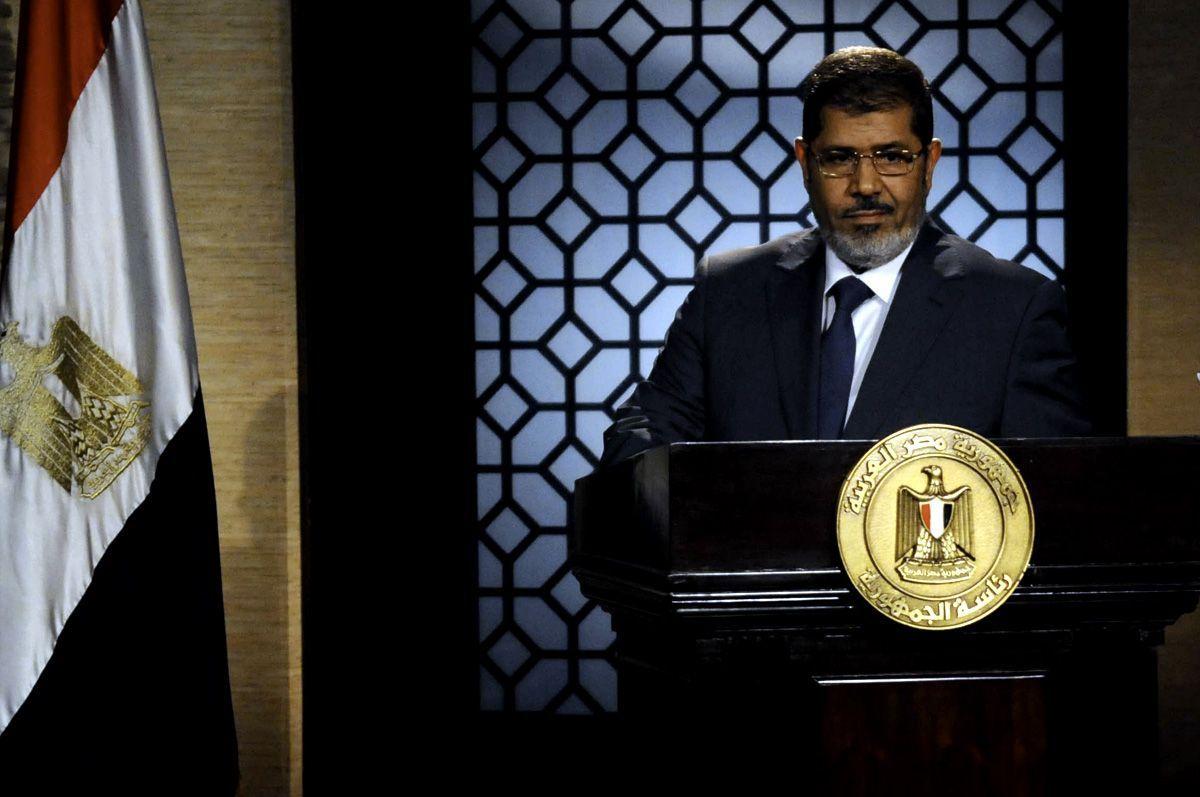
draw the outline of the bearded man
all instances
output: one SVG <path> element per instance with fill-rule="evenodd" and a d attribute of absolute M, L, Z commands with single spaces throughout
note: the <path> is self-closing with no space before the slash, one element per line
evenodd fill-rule
<path fill-rule="evenodd" d="M 1090 432 L 1066 327 L 1066 302 L 1060 284 L 943 231 L 926 218 L 925 205 L 942 147 L 933 134 L 932 96 L 919 67 L 891 50 L 853 46 L 826 56 L 802 82 L 803 123 L 795 148 L 817 227 L 756 246 L 706 257 L 698 264 L 696 283 L 674 319 L 649 377 L 639 384 L 605 435 L 605 464 L 664 443 L 709 440 L 874 439 L 909 425 L 934 422 L 965 427 L 988 437 L 1073 436 Z"/>

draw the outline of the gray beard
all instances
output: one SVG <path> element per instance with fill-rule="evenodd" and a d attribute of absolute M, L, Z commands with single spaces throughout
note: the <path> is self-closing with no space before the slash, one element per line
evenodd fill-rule
<path fill-rule="evenodd" d="M 848 265 L 864 271 L 879 267 L 891 261 L 907 248 L 915 239 L 924 220 L 924 212 L 917 223 L 908 228 L 886 232 L 877 231 L 858 235 L 843 235 L 832 230 L 822 231 L 825 241 L 839 258 Z"/>

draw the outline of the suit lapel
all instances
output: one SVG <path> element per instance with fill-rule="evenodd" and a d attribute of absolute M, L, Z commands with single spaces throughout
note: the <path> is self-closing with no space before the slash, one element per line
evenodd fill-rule
<path fill-rule="evenodd" d="M 843 436 L 849 439 L 874 439 L 884 431 L 897 400 L 916 376 L 938 335 L 955 309 L 963 287 L 958 279 L 963 267 L 943 233 L 927 221 L 903 266 L 897 290 L 866 372 Z"/>
<path fill-rule="evenodd" d="M 824 277 L 824 246 L 819 234 L 812 232 L 802 235 L 786 250 L 771 270 L 765 283 L 768 318 L 782 405 L 789 436 L 794 439 L 811 439 L 816 436 L 821 308 Z"/>

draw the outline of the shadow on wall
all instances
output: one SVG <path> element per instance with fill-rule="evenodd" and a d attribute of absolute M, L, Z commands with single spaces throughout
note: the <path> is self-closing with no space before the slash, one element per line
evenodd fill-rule
<path fill-rule="evenodd" d="M 286 794 L 289 787 L 289 727 L 287 555 L 288 528 L 286 396 L 281 392 L 260 404 L 244 424 L 233 423 L 241 440 L 241 462 L 234 464 L 240 478 L 227 478 L 225 482 L 241 484 L 236 496 L 218 501 L 221 512 L 222 564 L 230 669 L 242 775 L 240 794 Z"/>
<path fill-rule="evenodd" d="M 1159 649 L 1159 670 L 1160 754 L 1163 788 L 1200 785 L 1200 715 L 1195 714 L 1195 686 L 1200 680 L 1200 609 L 1185 615 L 1167 629 L 1165 645 Z"/>

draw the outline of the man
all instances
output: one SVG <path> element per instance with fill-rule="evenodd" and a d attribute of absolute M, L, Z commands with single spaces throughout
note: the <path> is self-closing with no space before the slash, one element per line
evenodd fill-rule
<path fill-rule="evenodd" d="M 794 146 L 818 227 L 760 245 L 704 258 L 698 266 L 696 284 L 678 312 L 649 377 L 638 386 L 605 435 L 605 464 L 663 443 L 701 440 L 874 439 L 909 425 L 931 421 L 962 426 L 987 436 L 1066 436 L 1090 432 L 1065 327 L 1065 300 L 1060 284 L 942 231 L 925 217 L 925 205 L 942 147 L 932 135 L 932 97 L 917 65 L 890 50 L 854 46 L 826 56 L 802 82 L 803 129 Z"/>

